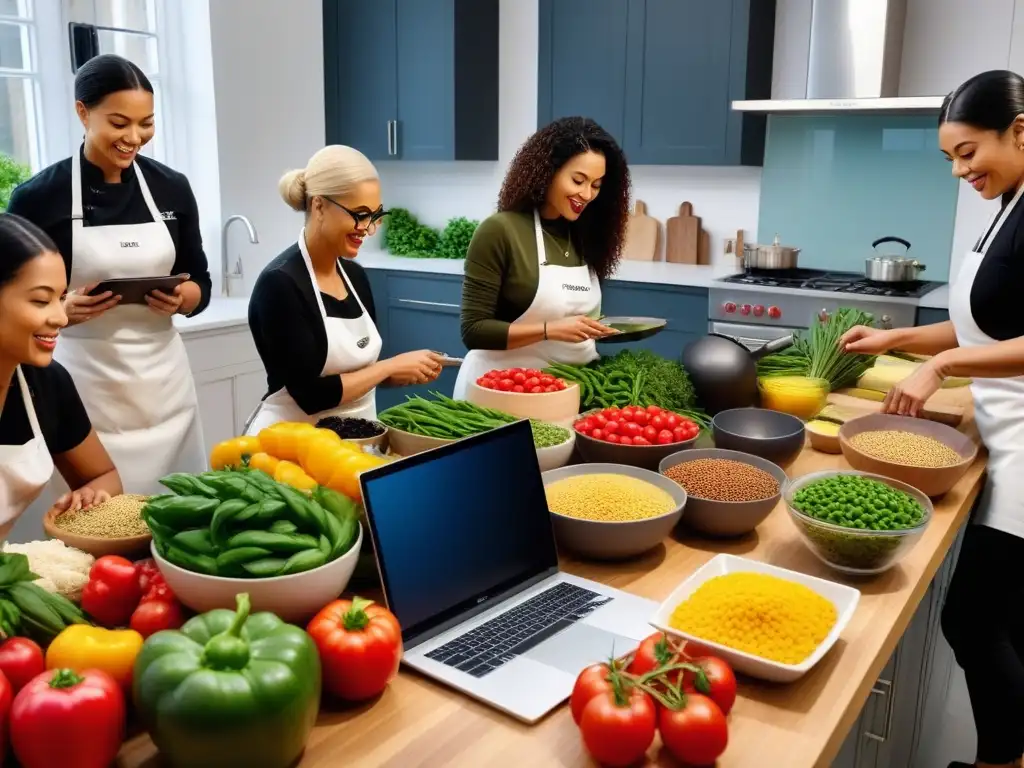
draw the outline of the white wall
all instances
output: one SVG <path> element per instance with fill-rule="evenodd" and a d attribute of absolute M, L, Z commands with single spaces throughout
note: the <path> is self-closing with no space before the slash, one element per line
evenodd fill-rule
<path fill-rule="evenodd" d="M 321 0 L 211 0 L 210 5 L 210 26 L 213 43 L 213 80 L 216 96 L 216 133 L 219 157 L 222 221 L 234 213 L 247 216 L 259 232 L 259 244 L 250 245 L 244 226 L 234 224 L 229 241 L 229 264 L 232 268 L 238 255 L 242 257 L 247 295 L 263 266 L 296 239 L 303 218 L 288 208 L 277 193 L 277 180 L 288 169 L 304 166 L 309 157 L 323 146 L 325 134 Z"/>
<path fill-rule="evenodd" d="M 232 265 L 237 253 L 242 255 L 249 288 L 260 268 L 295 238 L 302 221 L 277 198 L 276 182 L 282 171 L 301 164 L 325 142 L 323 85 L 322 14 L 320 0 L 212 0 L 210 7 L 223 218 L 238 212 L 249 216 L 259 231 L 260 245 L 249 246 L 242 227 L 233 230 L 229 250 Z M 504 170 L 516 149 L 536 129 L 537 97 L 538 0 L 500 0 L 499 160 L 495 162 L 423 163 L 380 161 L 385 205 L 407 207 L 425 223 L 440 227 L 455 215 L 481 219 L 493 212 Z M 712 254 L 721 254 L 724 240 L 741 227 L 752 238 L 757 226 L 760 168 L 655 167 L 633 167 L 634 196 L 647 202 L 649 214 L 663 221 L 677 213 L 679 204 L 689 199 L 713 238 Z M 367 248 L 380 247 L 380 242 L 369 242 Z"/>

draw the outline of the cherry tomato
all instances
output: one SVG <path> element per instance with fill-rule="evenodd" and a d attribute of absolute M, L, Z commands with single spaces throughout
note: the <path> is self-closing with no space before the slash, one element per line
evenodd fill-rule
<path fill-rule="evenodd" d="M 621 439 L 619 435 L 614 433 L 609 434 L 605 434 L 605 441 L 609 443 L 619 444 Z"/>
<path fill-rule="evenodd" d="M 619 706 L 613 691 L 607 691 L 594 696 L 584 707 L 579 724 L 584 744 L 587 750 L 596 761 L 607 766 L 628 766 L 638 762 L 644 755 L 653 741 L 656 729 L 657 713 L 653 699 L 646 693 L 635 688 L 630 691 L 626 705 Z"/>
<path fill-rule="evenodd" d="M 527 388 L 531 389 L 540 385 L 540 381 L 538 377 L 531 377 L 526 378 L 524 384 Z"/>
<path fill-rule="evenodd" d="M 614 434 L 618 432 L 620 426 L 618 421 L 609 418 L 604 427 L 605 434 Z"/>
<path fill-rule="evenodd" d="M 703 693 L 713 700 L 719 707 L 724 715 L 728 715 L 735 703 L 737 686 L 737 682 L 733 671 L 725 661 L 713 656 L 703 656 L 693 660 L 694 664 L 702 668 L 708 681 L 710 688 L 708 692 L 697 691 L 695 684 L 695 675 L 689 671 L 685 672 L 683 680 L 684 689 L 688 692 Z"/>
<path fill-rule="evenodd" d="M 529 389 L 529 392 L 535 394 L 544 393 L 544 388 L 539 385 L 535 385 Z"/>
<path fill-rule="evenodd" d="M 504 378 L 497 382 L 497 389 L 501 391 L 511 391 L 514 386 L 514 382 L 510 379 Z"/>
<path fill-rule="evenodd" d="M 593 430 L 590 435 L 593 439 L 598 440 L 604 440 L 604 434 L 602 429 L 599 427 Z"/>
<path fill-rule="evenodd" d="M 621 413 L 620 409 L 613 407 L 604 410 L 603 414 L 609 421 L 614 420 L 618 420 Z"/>
<path fill-rule="evenodd" d="M 557 387 L 553 384 L 548 385 L 544 387 L 544 392 L 548 393 L 557 391 Z"/>
<path fill-rule="evenodd" d="M 530 377 L 539 377 L 543 374 L 541 371 L 534 369 L 526 369 L 524 372 Z"/>
<path fill-rule="evenodd" d="M 603 428 L 606 424 L 608 420 L 602 413 L 595 413 L 592 417 L 596 425 Z"/>
<path fill-rule="evenodd" d="M 646 426 L 648 422 L 648 415 L 646 411 L 642 409 L 639 409 L 635 411 L 634 410 L 633 421 L 641 426 Z"/>
<path fill-rule="evenodd" d="M 629 435 L 631 435 L 634 439 L 638 437 L 642 437 L 643 429 L 640 425 L 635 422 L 630 421 L 626 425 L 626 430 Z"/>
<path fill-rule="evenodd" d="M 666 445 L 676 442 L 672 432 L 664 429 L 657 433 L 656 442 L 660 445 Z"/>
<path fill-rule="evenodd" d="M 515 384 L 519 385 L 523 385 L 527 379 L 526 375 L 520 372 L 517 372 L 511 377 Z"/>
<path fill-rule="evenodd" d="M 20 691 L 31 679 L 45 671 L 45 658 L 40 646 L 30 639 L 21 637 L 11 637 L 0 644 L 0 671 L 6 678 L 9 683 L 13 693 Z"/>
<path fill-rule="evenodd" d="M 159 631 L 180 628 L 186 621 L 181 607 L 177 600 L 165 601 L 152 601 L 140 603 L 133 613 L 130 622 L 130 628 L 141 634 L 144 639 Z"/>
<path fill-rule="evenodd" d="M 673 442 L 683 442 L 689 439 L 689 435 L 686 430 L 680 427 L 676 427 L 671 433 L 673 437 Z"/>
<path fill-rule="evenodd" d="M 568 384 L 564 380 L 558 379 L 555 385 L 557 390 L 560 391 L 564 390 L 568 388 Z"/>
<path fill-rule="evenodd" d="M 630 435 L 626 434 L 627 435 L 618 435 L 618 442 L 623 445 L 633 445 L 633 439 Z"/>
<path fill-rule="evenodd" d="M 659 431 L 652 426 L 647 424 L 643 431 L 644 438 L 650 442 L 656 442 L 658 435 Z"/>
<path fill-rule="evenodd" d="M 683 763 L 697 765 L 713 765 L 728 745 L 728 728 L 725 716 L 714 700 L 700 694 L 687 694 L 684 708 L 677 710 L 661 707 L 658 716 L 658 726 L 664 745 L 674 757 Z"/>
<path fill-rule="evenodd" d="M 541 385 L 546 386 L 550 385 L 554 383 L 554 377 L 548 374 L 542 374 L 539 378 Z"/>
<path fill-rule="evenodd" d="M 525 388 L 520 384 L 516 384 L 511 390 L 515 393 L 523 393 L 525 392 Z"/>
<path fill-rule="evenodd" d="M 648 416 L 653 416 L 661 414 L 663 411 L 663 409 L 656 405 L 649 405 L 646 409 Z"/>
<path fill-rule="evenodd" d="M 681 421 L 679 416 L 671 412 L 667 412 L 663 414 L 666 428 L 673 429 L 678 426 L 679 426 Z"/>
<path fill-rule="evenodd" d="M 578 675 L 570 697 L 570 709 L 575 723 L 579 724 L 583 710 L 587 703 L 598 694 L 611 691 L 613 687 L 608 678 L 610 671 L 608 664 L 601 664 L 589 665 Z"/>
<path fill-rule="evenodd" d="M 632 421 L 635 413 L 635 409 L 631 406 L 627 406 L 622 409 L 620 414 L 620 418 L 627 421 Z"/>
<path fill-rule="evenodd" d="M 693 641 L 687 641 L 683 648 L 683 652 L 687 659 L 692 660 L 698 658 L 706 657 L 714 655 L 712 649 Z"/>
<path fill-rule="evenodd" d="M 584 423 L 588 429 L 592 431 L 592 430 L 598 426 L 597 422 L 591 417 L 589 416 L 584 419 Z"/>
<path fill-rule="evenodd" d="M 663 664 L 668 662 L 672 655 L 669 638 L 663 632 L 657 632 L 650 635 L 642 641 L 634 653 L 633 658 L 627 669 L 630 674 L 639 675 L 647 674 Z"/>
<path fill-rule="evenodd" d="M 660 431 L 665 428 L 665 421 L 664 417 L 659 414 L 652 415 L 654 416 L 649 415 L 649 425 Z"/>
<path fill-rule="evenodd" d="M 633 444 L 635 445 L 648 446 L 652 443 L 642 436 L 635 436 L 633 439 Z"/>

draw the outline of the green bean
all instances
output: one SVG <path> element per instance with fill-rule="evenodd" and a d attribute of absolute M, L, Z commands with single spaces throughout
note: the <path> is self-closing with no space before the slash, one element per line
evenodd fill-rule
<path fill-rule="evenodd" d="M 242 568 L 250 575 L 259 578 L 273 577 L 278 575 L 287 562 L 285 559 L 279 558 L 267 557 L 242 564 Z"/>
<path fill-rule="evenodd" d="M 253 546 L 269 549 L 276 552 L 291 553 L 305 549 L 318 547 L 318 538 L 304 534 L 278 534 L 267 531 L 251 530 L 241 532 L 231 537 L 227 542 L 225 548 L 232 548 Z"/>
<path fill-rule="evenodd" d="M 179 532 L 171 538 L 169 544 L 194 554 L 201 555 L 216 556 L 218 549 L 212 539 L 210 528 L 198 528 Z"/>
<path fill-rule="evenodd" d="M 239 548 L 228 549 L 220 553 L 216 558 L 216 565 L 219 572 L 229 572 L 238 568 L 248 562 L 270 556 L 273 554 L 270 550 L 258 547 L 237 547 Z"/>

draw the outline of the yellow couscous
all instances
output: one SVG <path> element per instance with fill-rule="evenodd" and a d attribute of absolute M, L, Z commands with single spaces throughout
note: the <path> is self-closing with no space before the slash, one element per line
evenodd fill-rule
<path fill-rule="evenodd" d="M 648 482 L 629 476 L 610 473 L 598 473 L 572 476 L 550 483 L 545 489 L 549 509 L 556 514 L 582 519 L 605 522 L 627 522 L 655 517 L 671 512 L 676 506 L 672 496 L 664 490 Z"/>
<path fill-rule="evenodd" d="M 690 635 L 773 661 L 788 664 L 798 664 L 810 656 L 830 632 L 837 620 L 837 612 L 833 603 L 801 584 L 767 574 L 739 572 L 715 577 L 702 584 L 693 594 L 674 609 L 669 621 L 670 626 Z"/>

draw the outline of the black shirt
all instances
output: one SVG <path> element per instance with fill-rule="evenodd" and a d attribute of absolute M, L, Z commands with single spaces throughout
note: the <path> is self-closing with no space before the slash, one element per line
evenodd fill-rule
<path fill-rule="evenodd" d="M 161 213 L 175 246 L 176 258 L 170 274 L 188 273 L 201 289 L 201 300 L 191 314 L 195 315 L 205 309 L 210 300 L 211 282 L 207 258 L 203 249 L 197 204 L 187 177 L 150 158 L 138 155 L 136 162 L 142 171 L 157 207 Z M 71 176 L 71 157 L 45 168 L 12 192 L 7 211 L 33 221 L 53 239 L 65 261 L 67 277 L 70 282 L 72 265 Z M 84 158 L 84 150 L 80 150 L 83 192 L 83 217 L 85 226 L 131 225 L 153 222 L 153 218 L 141 193 L 134 167 L 123 170 L 120 184 L 105 183 L 102 171 Z"/>
<path fill-rule="evenodd" d="M 250 329 L 267 374 L 269 396 L 284 387 L 302 410 L 310 415 L 337 407 L 342 401 L 342 384 L 340 375 L 320 377 L 328 354 L 326 330 L 316 302 L 311 280 L 297 242 L 268 264 L 255 283 L 249 303 L 248 317 Z M 376 314 L 369 282 L 364 269 L 351 259 L 341 259 L 338 263 L 374 323 Z M 342 301 L 320 291 L 326 315 L 333 318 L 354 319 L 362 316 L 362 310 L 352 292 Z"/>
<path fill-rule="evenodd" d="M 978 269 L 971 291 L 970 301 L 972 314 L 976 324 L 986 334 L 999 342 L 1024 336 L 1024 318 L 1018 310 L 1020 285 L 1024 285 L 1024 202 L 1019 202 L 1009 214 L 1006 220 L 993 238 L 987 231 L 983 238 L 990 241 Z"/>
<path fill-rule="evenodd" d="M 90 434 L 92 427 L 86 411 L 70 375 L 59 363 L 53 362 L 45 368 L 22 365 L 21 370 L 27 382 L 42 434 L 52 456 L 65 453 L 79 446 Z M 18 379 L 15 373 L 0 413 L 0 445 L 23 445 L 33 438 Z"/>

